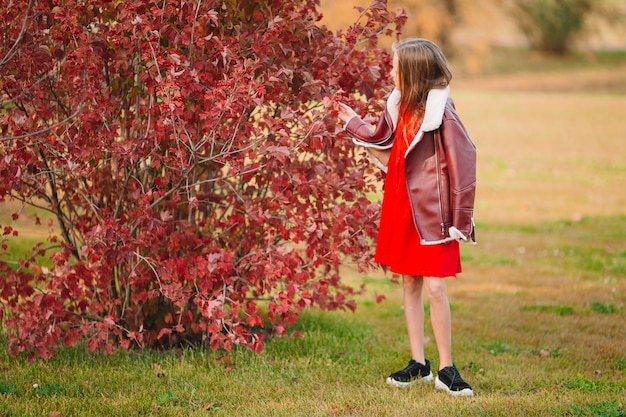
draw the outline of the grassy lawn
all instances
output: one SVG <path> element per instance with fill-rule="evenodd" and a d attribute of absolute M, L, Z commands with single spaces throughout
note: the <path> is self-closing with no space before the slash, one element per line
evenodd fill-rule
<path fill-rule="evenodd" d="M 47 416 L 55 410 L 66 416 L 388 416 L 443 415 L 503 416 L 518 415 L 549 416 L 623 416 L 625 412 L 626 354 L 624 350 L 626 277 L 626 216 L 586 217 L 576 222 L 566 220 L 514 225 L 481 224 L 481 246 L 463 248 L 465 273 L 449 283 L 454 321 L 453 328 L 456 364 L 476 389 L 476 397 L 454 399 L 421 383 L 403 391 L 385 386 L 384 377 L 391 371 L 403 366 L 409 355 L 404 326 L 399 287 L 380 276 L 359 277 L 346 266 L 346 274 L 354 280 L 365 280 L 370 287 L 355 313 L 308 311 L 293 330 L 303 332 L 305 337 L 273 339 L 260 356 L 243 349 L 230 353 L 195 350 L 168 352 L 119 352 L 112 356 L 93 355 L 80 348 L 65 350 L 48 362 L 31 363 L 6 356 L 6 348 L 0 349 L 0 406 L 0 416 Z M 436 358 L 436 347 L 428 326 L 427 357 Z M 382 304 L 372 302 L 380 292 L 388 296 Z"/>
<path fill-rule="evenodd" d="M 118 352 L 112 356 L 92 355 L 83 348 L 65 349 L 48 362 L 8 357 L 5 340 L 0 342 L 0 416 L 486 416 L 626 416 L 626 195 L 622 181 L 626 178 L 625 95 L 591 92 L 563 93 L 481 91 L 480 87 L 453 90 L 456 105 L 479 150 L 479 182 L 476 213 L 479 244 L 462 248 L 464 273 L 448 281 L 453 317 L 453 343 L 455 363 L 477 394 L 472 398 L 452 398 L 423 383 L 402 391 L 385 385 L 385 376 L 405 365 L 410 356 L 401 303 L 401 288 L 377 270 L 367 277 L 356 273 L 350 265 L 345 265 L 345 279 L 355 283 L 367 282 L 368 288 L 355 313 L 308 311 L 292 330 L 302 332 L 305 337 L 271 339 L 260 356 L 243 349 L 228 353 L 198 349 L 166 352 Z M 427 355 L 437 367 L 437 352 L 431 328 L 427 325 Z M 381 304 L 373 302 L 380 293 L 387 297 Z"/>

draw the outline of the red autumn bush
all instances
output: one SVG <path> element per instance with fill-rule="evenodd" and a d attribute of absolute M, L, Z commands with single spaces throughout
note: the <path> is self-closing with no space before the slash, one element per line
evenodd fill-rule
<path fill-rule="evenodd" d="M 244 345 L 259 352 L 267 318 L 274 333 L 282 334 L 305 307 L 316 305 L 324 309 L 354 309 L 353 289 L 342 282 L 337 270 L 341 261 L 354 262 L 364 270 L 371 264 L 371 239 L 375 234 L 379 206 L 365 198 L 374 188 L 375 172 L 357 162 L 350 141 L 336 137 L 341 128 L 324 107 L 324 103 L 339 97 L 362 109 L 380 106 L 390 62 L 390 55 L 376 47 L 378 36 L 395 34 L 405 17 L 388 11 L 384 1 L 376 0 L 346 32 L 333 33 L 319 24 L 320 15 L 314 0 L 240 2 L 231 0 L 184 1 L 0 0 L 0 119 L 0 199 L 24 202 L 52 213 L 56 219 L 48 240 L 33 247 L 32 255 L 16 261 L 8 256 L 6 235 L 16 234 L 13 223 L 0 226 L 5 236 L 0 251 L 0 303 L 12 353 L 24 352 L 49 358 L 60 343 L 69 346 L 84 339 L 92 350 L 207 342 L 213 349 Z"/>

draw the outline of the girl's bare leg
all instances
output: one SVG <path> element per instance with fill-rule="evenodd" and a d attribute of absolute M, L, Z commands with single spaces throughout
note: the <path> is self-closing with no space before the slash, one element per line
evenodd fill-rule
<path fill-rule="evenodd" d="M 424 281 L 423 277 L 405 276 L 403 278 L 403 287 L 404 311 L 412 357 L 417 363 L 425 364 L 424 345 L 424 309 L 422 297 L 422 290 Z"/>
<path fill-rule="evenodd" d="M 436 341 L 439 354 L 439 370 L 452 365 L 451 340 L 451 315 L 449 303 L 446 290 L 445 279 L 427 277 L 423 279 L 430 304 L 430 310 L 431 322 Z"/>

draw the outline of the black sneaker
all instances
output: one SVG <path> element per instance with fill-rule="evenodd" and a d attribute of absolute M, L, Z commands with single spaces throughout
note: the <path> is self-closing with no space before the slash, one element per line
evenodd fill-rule
<path fill-rule="evenodd" d="M 402 388 L 408 387 L 412 383 L 416 381 L 420 376 L 424 382 L 431 382 L 433 379 L 433 375 L 430 369 L 430 363 L 428 359 L 425 360 L 425 366 L 411 359 L 405 368 L 392 374 L 387 378 L 386 382 L 391 385 Z"/>
<path fill-rule="evenodd" d="M 453 366 L 449 366 L 440 370 L 436 379 L 435 384 L 436 389 L 444 390 L 454 396 L 473 396 L 473 391 L 470 385 L 462 379 L 457 369 Z"/>

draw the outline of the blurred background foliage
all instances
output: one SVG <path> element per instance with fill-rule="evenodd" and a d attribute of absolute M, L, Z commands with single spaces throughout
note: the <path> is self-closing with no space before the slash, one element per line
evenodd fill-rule
<path fill-rule="evenodd" d="M 408 20 L 401 37 L 422 37 L 435 40 L 456 65 L 456 72 L 465 75 L 482 75 L 490 71 L 494 51 L 513 48 L 530 50 L 537 56 L 567 57 L 574 53 L 585 53 L 591 58 L 589 51 L 606 50 L 626 50 L 626 0 L 484 0 L 480 2 L 469 0 L 388 0 L 390 10 L 405 9 Z M 359 14 L 354 6 L 367 6 L 370 0 L 321 0 L 321 6 L 324 16 L 322 22 L 334 30 L 346 30 Z M 395 39 L 381 38 L 382 45 L 389 48 Z"/>

